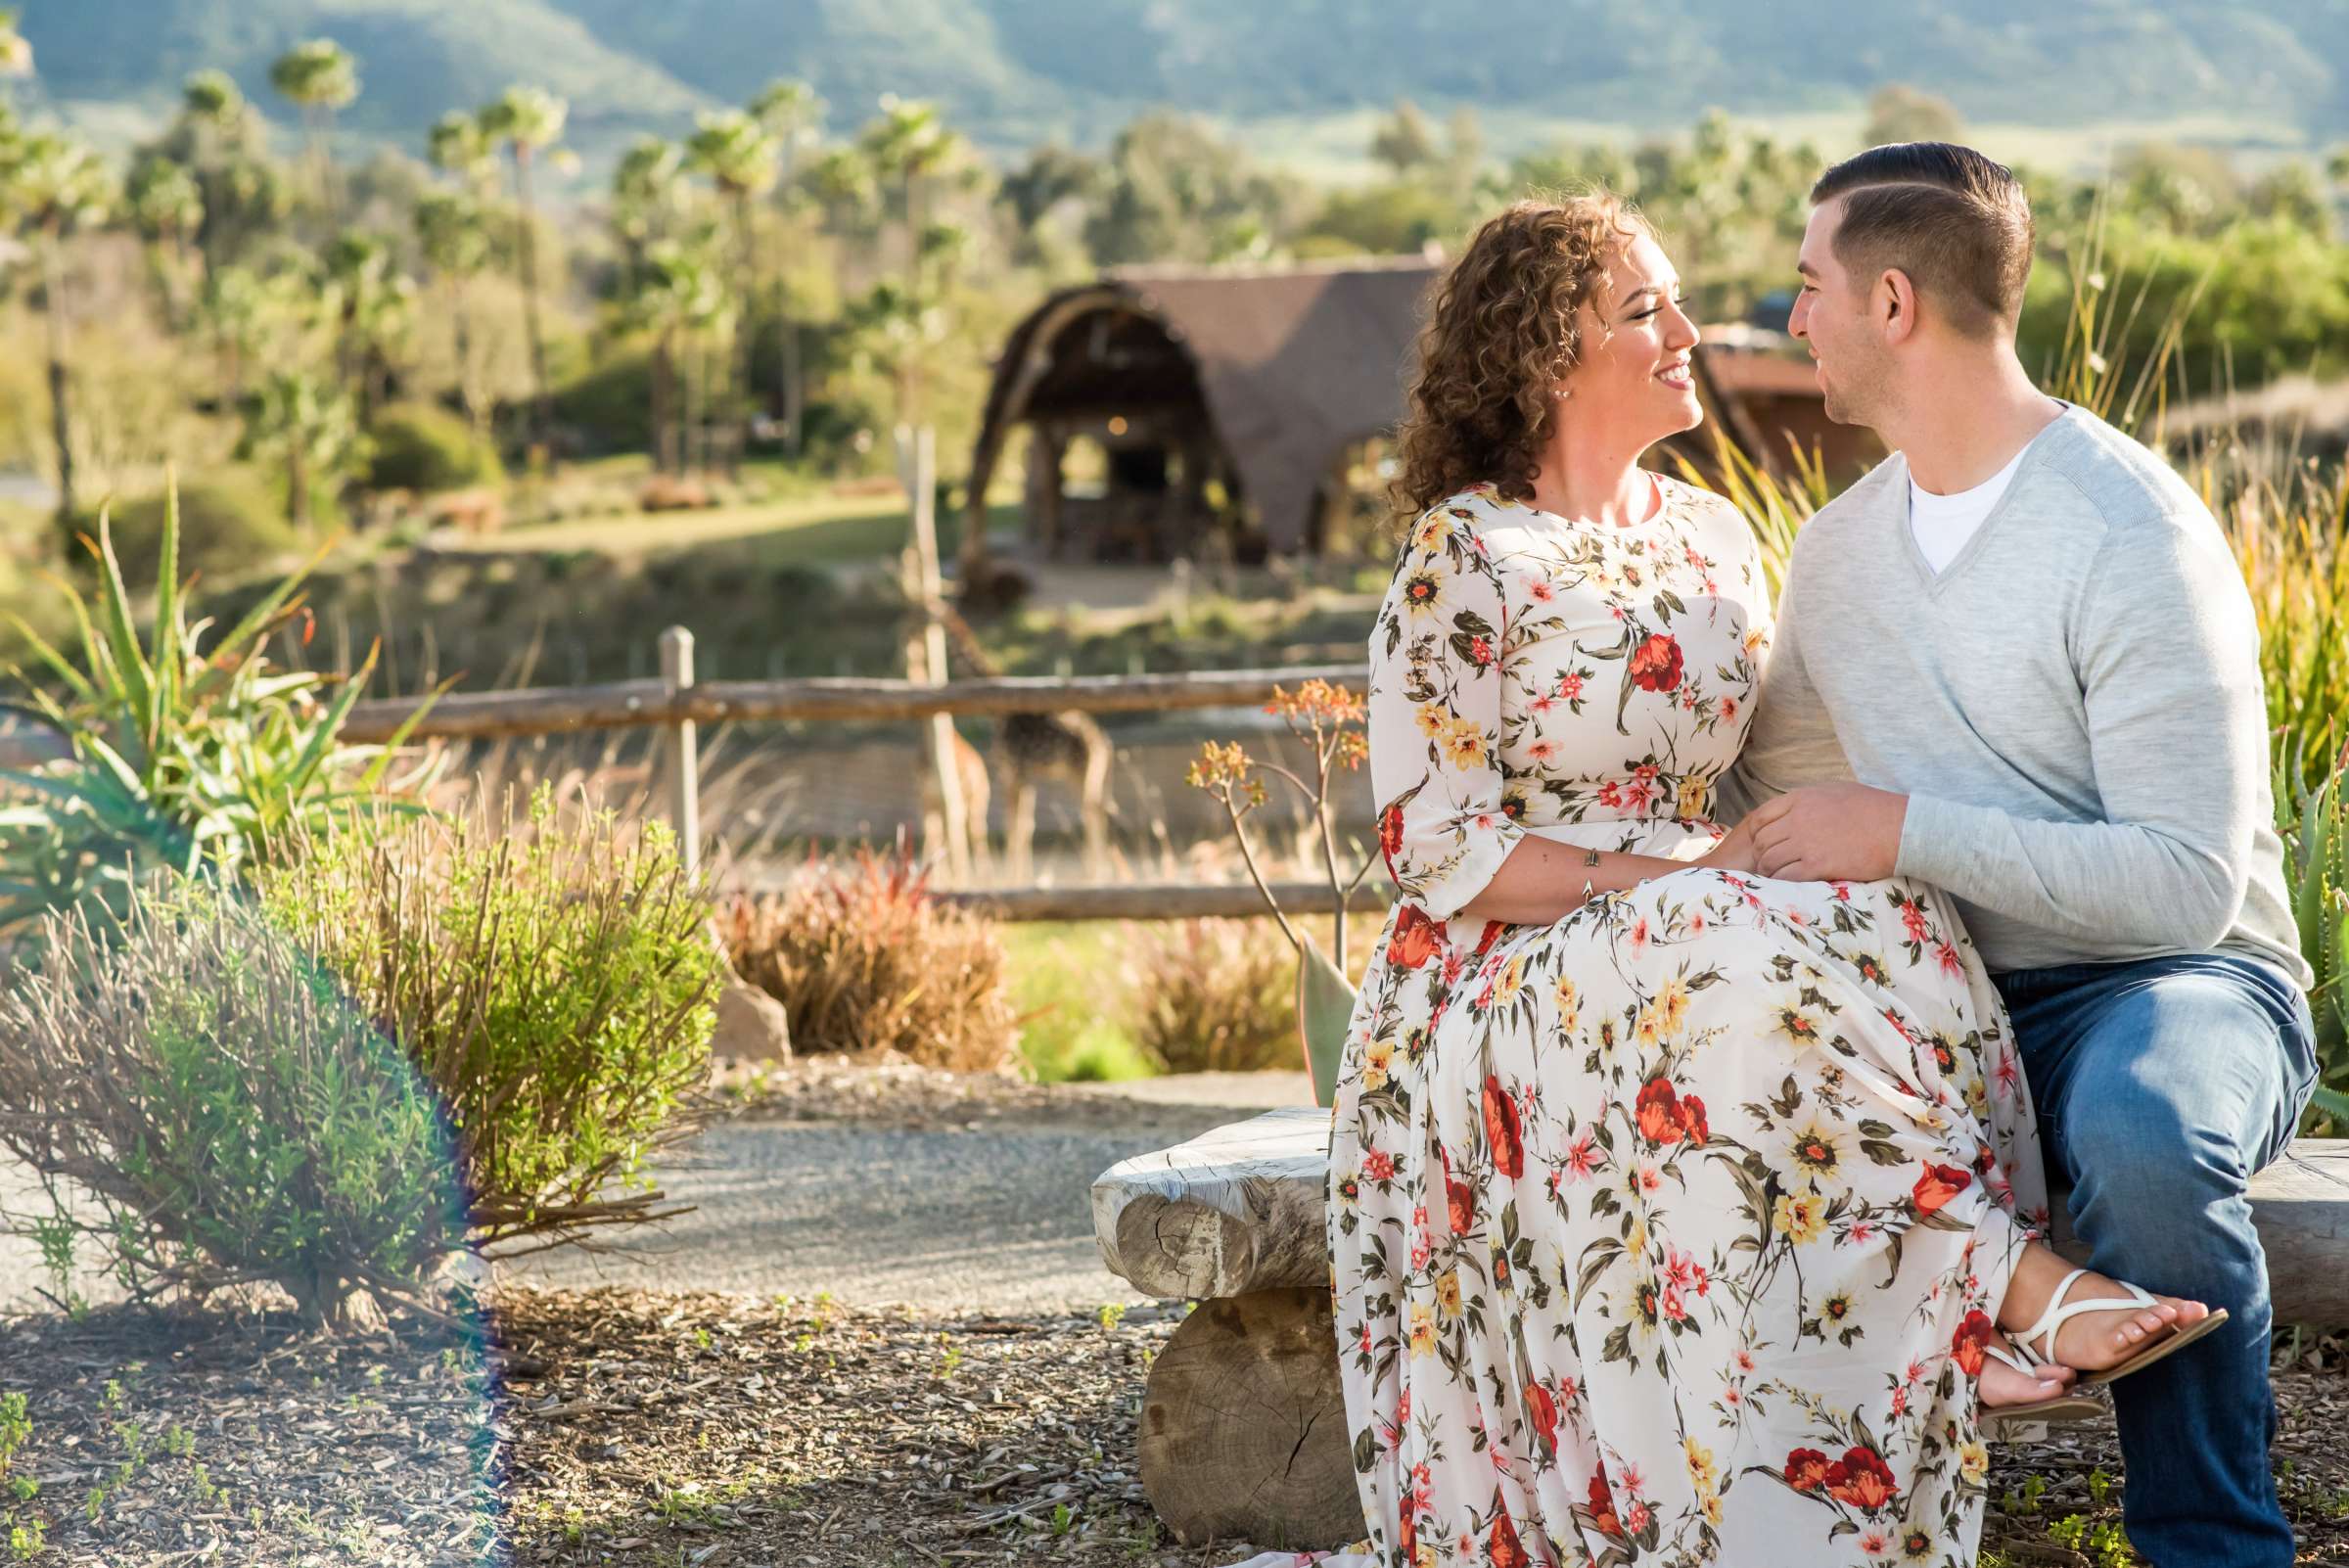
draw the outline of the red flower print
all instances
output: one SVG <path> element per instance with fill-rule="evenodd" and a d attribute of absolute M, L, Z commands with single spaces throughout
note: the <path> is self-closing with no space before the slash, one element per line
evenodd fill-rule
<path fill-rule="evenodd" d="M 1703 1102 L 1698 1096 L 1689 1095 L 1681 1098 L 1679 1109 L 1681 1139 L 1691 1146 L 1701 1146 L 1709 1140 L 1709 1127 Z"/>
<path fill-rule="evenodd" d="M 1410 1499 L 1406 1498 L 1401 1510 L 1398 1545 L 1401 1560 L 1406 1562 L 1416 1561 L 1416 1536 L 1415 1521 Z"/>
<path fill-rule="evenodd" d="M 1964 1168 L 1927 1163 L 1911 1193 L 1920 1219 L 1936 1213 L 1954 1198 L 1967 1189 L 1972 1184 L 1972 1174 Z"/>
<path fill-rule="evenodd" d="M 1392 869 L 1393 858 L 1402 850 L 1404 817 L 1401 803 L 1389 807 L 1380 819 L 1379 842 L 1382 853 Z"/>
<path fill-rule="evenodd" d="M 1606 1536 L 1619 1537 L 1623 1534 L 1603 1468 L 1592 1475 L 1589 1486 L 1588 1500 L 1594 1528 Z"/>
<path fill-rule="evenodd" d="M 1630 654 L 1629 670 L 1634 683 L 1650 692 L 1670 692 L 1679 689 L 1682 674 L 1682 653 L 1676 639 L 1664 633 L 1650 635 Z"/>
<path fill-rule="evenodd" d="M 1392 1180 L 1396 1172 L 1393 1156 L 1385 1151 L 1372 1150 L 1366 1152 L 1363 1159 L 1362 1176 L 1369 1180 L 1378 1181 Z"/>
<path fill-rule="evenodd" d="M 1416 970 L 1441 951 L 1444 944 L 1445 926 L 1434 920 L 1415 904 L 1403 903 L 1390 939 L 1387 956 L 1390 964 L 1405 969 Z"/>
<path fill-rule="evenodd" d="M 1788 1453 L 1783 1472 L 1787 1483 L 1797 1492 L 1809 1493 L 1817 1490 L 1824 1484 L 1830 1468 L 1826 1455 L 1820 1451 L 1798 1448 Z"/>
<path fill-rule="evenodd" d="M 1487 921 L 1481 932 L 1479 940 L 1473 951 L 1473 956 L 1481 960 L 1493 945 L 1504 929 L 1504 922 L 1497 921 Z"/>
<path fill-rule="evenodd" d="M 1526 1385 L 1524 1396 L 1529 1419 L 1541 1441 L 1545 1453 L 1555 1452 L 1557 1413 L 1554 1398 L 1538 1382 Z"/>
<path fill-rule="evenodd" d="M 1561 676 L 1558 685 L 1558 695 L 1570 701 L 1581 698 L 1585 688 L 1585 676 L 1578 672 L 1572 672 Z"/>
<path fill-rule="evenodd" d="M 1953 1357 L 1967 1377 L 1979 1377 L 1986 1360 L 1986 1347 L 1996 1333 L 1994 1321 L 1983 1312 L 1976 1310 L 1968 1313 L 1954 1336 L 1952 1344 Z"/>
<path fill-rule="evenodd" d="M 1468 644 L 1468 653 L 1471 661 L 1479 666 L 1489 666 L 1494 663 L 1494 654 L 1490 640 L 1482 636 L 1472 636 Z"/>
<path fill-rule="evenodd" d="M 1827 1472 L 1826 1483 L 1830 1496 L 1848 1505 L 1870 1511 L 1881 1509 L 1892 1501 L 1897 1492 L 1897 1484 L 1891 1469 L 1873 1450 L 1864 1447 L 1854 1447 Z"/>
<path fill-rule="evenodd" d="M 1470 1187 L 1451 1178 L 1448 1169 L 1445 1179 L 1448 1221 L 1453 1235 L 1465 1235 L 1473 1225 L 1475 1218 L 1475 1196 Z"/>
<path fill-rule="evenodd" d="M 1589 1178 L 1593 1173 L 1597 1162 L 1595 1143 L 1592 1134 L 1587 1131 L 1580 1135 L 1567 1151 L 1564 1172 L 1577 1179 Z"/>
<path fill-rule="evenodd" d="M 1661 1145 L 1679 1142 L 1683 1132 L 1681 1109 L 1674 1087 L 1666 1079 L 1655 1079 L 1641 1088 L 1635 1102 L 1635 1119 L 1641 1134 L 1650 1143 Z"/>
<path fill-rule="evenodd" d="M 1531 1560 L 1522 1545 L 1504 1504 L 1500 1508 L 1489 1534 L 1488 1546 L 1489 1560 L 1493 1568 L 1529 1568 Z"/>
<path fill-rule="evenodd" d="M 1488 1140 L 1493 1149 L 1497 1169 L 1500 1175 L 1513 1179 L 1523 1176 L 1523 1156 L 1519 1113 L 1514 1101 L 1502 1088 L 1496 1075 L 1488 1075 L 1483 1088 L 1483 1108 Z"/>

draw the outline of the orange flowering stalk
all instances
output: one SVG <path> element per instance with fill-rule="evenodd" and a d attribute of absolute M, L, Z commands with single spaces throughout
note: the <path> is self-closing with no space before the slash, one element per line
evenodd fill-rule
<path fill-rule="evenodd" d="M 1288 940 L 1303 953 L 1307 944 L 1288 919 L 1263 874 L 1244 819 L 1268 800 L 1265 774 L 1284 780 L 1309 802 L 1318 832 L 1324 864 L 1337 908 L 1335 934 L 1337 964 L 1343 971 L 1347 956 L 1347 901 L 1378 856 L 1370 854 L 1349 879 L 1340 877 L 1329 795 L 1333 775 L 1360 767 L 1367 757 L 1364 699 L 1354 692 L 1316 677 L 1292 692 L 1278 685 L 1264 712 L 1279 718 L 1312 752 L 1311 778 L 1280 763 L 1254 760 L 1238 742 L 1207 742 L 1185 774 L 1189 784 L 1208 793 L 1224 806 L 1249 873 Z"/>

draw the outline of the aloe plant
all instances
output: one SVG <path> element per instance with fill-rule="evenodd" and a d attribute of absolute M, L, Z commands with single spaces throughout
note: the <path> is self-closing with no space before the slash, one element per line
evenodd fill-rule
<path fill-rule="evenodd" d="M 274 668 L 263 652 L 266 639 L 303 611 L 296 593 L 316 559 L 285 579 L 226 633 L 207 643 L 210 621 L 188 621 L 188 587 L 178 576 L 179 523 L 175 486 L 167 495 L 152 631 L 143 645 L 103 511 L 96 540 L 83 539 L 100 568 L 96 604 L 61 579 L 80 633 L 81 658 L 72 661 L 15 617 L 44 681 L 13 670 L 30 696 L 19 709 L 53 727 L 70 747 L 68 755 L 0 774 L 19 798 L 0 809 L 0 932 L 17 928 L 46 912 L 75 908 L 110 925 L 127 915 L 131 888 L 160 868 L 235 877 L 286 838 L 317 831 L 336 810 L 364 802 L 403 809 L 385 783 L 395 752 L 432 701 L 429 697 L 384 746 L 345 746 L 339 733 L 374 666 L 376 650 L 350 677 Z"/>
<path fill-rule="evenodd" d="M 2320 1079 L 2311 1109 L 2312 1120 L 2329 1121 L 2332 1133 L 2349 1132 L 2349 751 L 2345 751 L 2329 777 L 2313 789 L 2300 785 L 2298 759 L 2288 759 L 2277 770 L 2280 828 L 2285 841 L 2287 877 L 2302 951 L 2315 976 L 2310 998 L 2316 1021 Z"/>

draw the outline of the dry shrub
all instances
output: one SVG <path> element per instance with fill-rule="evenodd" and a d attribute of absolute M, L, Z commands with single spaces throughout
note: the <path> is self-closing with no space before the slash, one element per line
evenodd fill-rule
<path fill-rule="evenodd" d="M 887 855 L 860 848 L 851 865 L 818 865 L 780 898 L 737 898 L 716 915 L 720 939 L 737 974 L 774 996 L 788 1012 L 794 1052 L 889 1054 L 951 1071 L 996 1071 L 1015 1059 L 1018 1026 L 1007 991 L 1005 953 L 991 920 L 937 902 L 904 844 Z"/>
<path fill-rule="evenodd" d="M 1133 929 L 1134 978 L 1132 999 L 1135 1040 L 1164 1072 L 1294 1070 L 1304 1065 L 1295 1011 L 1296 961 L 1289 944 L 1272 938 L 1262 921 L 1192 919 Z"/>

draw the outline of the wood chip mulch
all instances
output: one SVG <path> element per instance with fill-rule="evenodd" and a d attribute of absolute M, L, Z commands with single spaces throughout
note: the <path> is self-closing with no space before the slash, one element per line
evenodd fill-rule
<path fill-rule="evenodd" d="M 46 1538 L 32 1563 L 169 1568 L 184 1565 L 658 1564 L 690 1568 L 948 1568 L 965 1562 L 1215 1568 L 1250 1554 L 1245 1543 L 1177 1546 L 1154 1520 L 1132 1467 L 1142 1379 L 1181 1315 L 1178 1306 L 1098 1315 L 952 1316 L 837 1303 L 639 1291 L 556 1292 L 501 1287 L 482 1335 L 436 1328 L 395 1313 L 391 1330 L 334 1340 L 303 1336 L 285 1318 L 112 1311 L 0 1323 L 0 1396 L 23 1394 L 29 1427 L 0 1482 L 0 1549 L 12 1529 Z M 2114 1431 L 2101 1423 L 1996 1453 L 1986 1562 L 2113 1568 L 2121 1488 Z M 2279 1472 L 2308 1564 L 2349 1561 L 2349 1357 L 2326 1341 L 2279 1358 Z M 9 1475 L 36 1487 L 29 1500 L 9 1490 Z"/>

